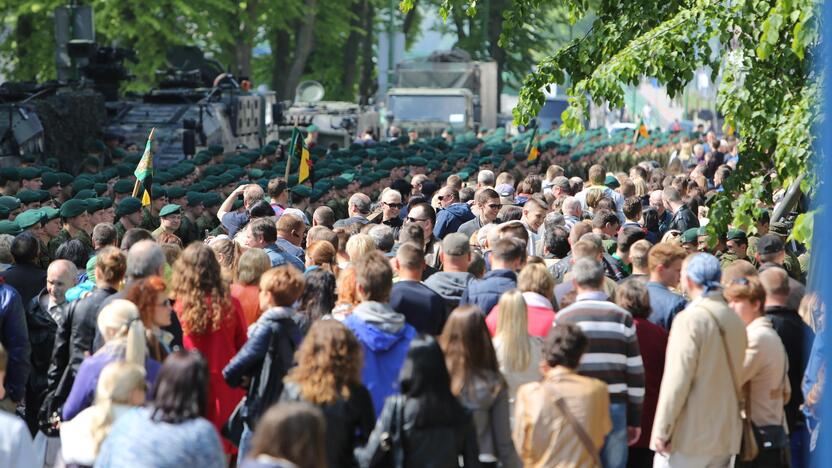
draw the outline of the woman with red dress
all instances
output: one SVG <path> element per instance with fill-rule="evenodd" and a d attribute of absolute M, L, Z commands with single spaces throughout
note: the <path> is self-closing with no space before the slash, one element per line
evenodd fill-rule
<path fill-rule="evenodd" d="M 172 282 L 173 286 L 172 295 L 176 301 L 174 309 L 182 326 L 184 347 L 189 350 L 197 349 L 208 361 L 209 375 L 208 402 L 206 416 L 219 431 L 245 394 L 243 389 L 229 387 L 223 379 L 222 370 L 241 348 L 246 340 L 246 325 L 239 302 L 231 297 L 222 276 L 221 268 L 212 250 L 203 244 L 193 243 L 185 249 L 174 265 Z M 224 450 L 228 454 L 236 453 L 236 448 L 228 441 L 223 439 Z"/>

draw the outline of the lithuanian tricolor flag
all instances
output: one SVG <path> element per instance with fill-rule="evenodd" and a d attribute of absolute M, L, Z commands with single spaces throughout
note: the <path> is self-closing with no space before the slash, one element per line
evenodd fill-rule
<path fill-rule="evenodd" d="M 141 195 L 142 206 L 147 206 L 151 204 L 151 191 L 153 171 L 152 138 L 155 128 L 150 130 L 144 153 L 134 172 L 136 179 L 133 192 L 133 196 L 137 198 Z"/>

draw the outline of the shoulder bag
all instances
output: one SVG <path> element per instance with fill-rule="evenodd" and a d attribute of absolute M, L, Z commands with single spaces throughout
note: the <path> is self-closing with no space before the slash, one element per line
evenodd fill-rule
<path fill-rule="evenodd" d="M 715 323 L 718 329 L 728 365 L 731 375 L 731 380 L 738 403 L 739 413 L 742 424 L 742 433 L 740 453 L 738 457 L 740 461 L 751 461 L 755 459 L 759 453 L 759 449 L 750 415 L 750 402 L 744 398 L 738 382 L 737 374 L 732 361 L 730 352 L 725 335 L 725 330 L 710 309 L 703 306 L 704 309 Z"/>
<path fill-rule="evenodd" d="M 599 468 L 602 467 L 600 456 L 600 452 L 593 442 L 590 436 L 574 415 L 569 409 L 563 397 L 557 396 L 549 384 L 544 384 L 543 388 L 554 396 L 555 400 L 555 405 L 563 415 L 578 437 L 580 441 L 590 455 L 594 462 L 594 466 Z"/>

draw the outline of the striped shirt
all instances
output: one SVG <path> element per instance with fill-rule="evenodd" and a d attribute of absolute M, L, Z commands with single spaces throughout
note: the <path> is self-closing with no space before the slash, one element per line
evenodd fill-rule
<path fill-rule="evenodd" d="M 576 298 L 576 302 L 557 313 L 556 324 L 571 323 L 578 325 L 587 336 L 589 340 L 588 348 L 582 358 L 578 370 L 580 374 L 599 379 L 607 383 L 611 403 L 627 403 L 627 426 L 640 426 L 643 400 L 645 392 L 644 371 L 633 318 L 629 312 L 613 303 L 608 301 L 608 296 L 602 292 L 580 293 Z"/>

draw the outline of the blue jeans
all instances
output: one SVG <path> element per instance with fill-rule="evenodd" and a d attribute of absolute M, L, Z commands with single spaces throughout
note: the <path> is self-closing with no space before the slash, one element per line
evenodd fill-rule
<path fill-rule="evenodd" d="M 247 423 L 244 423 L 244 427 L 241 435 L 240 442 L 238 447 L 237 464 L 238 467 L 242 466 L 243 461 L 250 450 L 251 440 L 253 436 L 253 432 L 250 428 Z"/>
<path fill-rule="evenodd" d="M 604 468 L 625 468 L 627 465 L 628 454 L 627 433 L 627 403 L 610 403 L 610 417 L 612 421 L 612 431 L 606 436 L 601 453 L 601 461 Z"/>
<path fill-rule="evenodd" d="M 789 436 L 790 438 L 791 466 L 798 468 L 809 466 L 809 457 L 810 435 L 807 426 L 801 423 L 794 426 L 793 431 Z"/>

